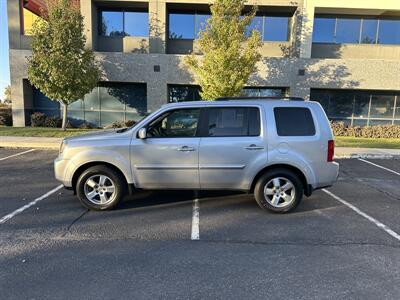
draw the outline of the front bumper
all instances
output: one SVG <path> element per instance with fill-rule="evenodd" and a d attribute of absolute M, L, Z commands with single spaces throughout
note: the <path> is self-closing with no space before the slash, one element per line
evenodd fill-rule
<path fill-rule="evenodd" d="M 59 157 L 57 157 L 54 161 L 54 168 L 55 178 L 59 181 L 67 188 L 72 188 L 72 176 L 69 174 L 68 169 L 70 169 L 71 164 L 70 160 L 66 160 Z"/>

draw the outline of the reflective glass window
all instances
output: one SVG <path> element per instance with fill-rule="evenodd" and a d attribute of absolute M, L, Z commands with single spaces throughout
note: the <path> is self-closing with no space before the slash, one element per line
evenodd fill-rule
<path fill-rule="evenodd" d="M 366 44 L 374 44 L 376 43 L 376 39 L 377 29 L 378 20 L 372 19 L 364 19 L 362 22 L 362 28 L 361 41 L 359 42 Z"/>
<path fill-rule="evenodd" d="M 197 101 L 201 100 L 200 93 L 199 95 L 200 89 L 201 88 L 197 86 L 181 85 L 169 85 L 168 88 L 169 97 L 168 101 L 171 102 L 193 101 Z"/>
<path fill-rule="evenodd" d="M 345 19 L 339 18 L 337 19 L 336 36 L 336 43 L 359 43 L 360 31 L 361 23 L 361 19 Z"/>
<path fill-rule="evenodd" d="M 172 39 L 194 39 L 195 35 L 195 15 L 193 14 L 180 14 L 172 13 L 170 14 L 169 15 L 169 38 Z"/>
<path fill-rule="evenodd" d="M 392 119 L 393 115 L 394 103 L 394 99 L 395 97 L 391 95 L 372 95 L 371 102 L 370 118 L 388 118 Z"/>
<path fill-rule="evenodd" d="M 145 37 L 149 35 L 149 31 L 148 14 L 147 12 L 125 12 L 124 18 L 124 31 L 126 35 L 131 36 Z"/>
<path fill-rule="evenodd" d="M 313 42 L 320 43 L 334 43 L 335 41 L 334 35 L 335 33 L 335 25 L 336 19 L 334 18 L 318 18 L 318 17 L 314 19 L 313 36 Z"/>
<path fill-rule="evenodd" d="M 101 11 L 101 15 L 100 34 L 106 36 L 124 36 L 123 19 L 123 12 L 121 11 Z"/>
<path fill-rule="evenodd" d="M 195 32 L 196 38 L 199 38 L 200 36 L 200 32 L 205 29 L 207 25 L 207 20 L 212 16 L 205 14 L 197 14 L 195 17 Z"/>
<path fill-rule="evenodd" d="M 400 44 L 400 20 L 380 20 L 379 22 L 379 26 L 378 43 L 383 44 Z"/>
<path fill-rule="evenodd" d="M 282 17 L 266 16 L 264 22 L 264 31 L 263 40 L 266 41 L 288 41 L 289 37 L 289 17 Z"/>

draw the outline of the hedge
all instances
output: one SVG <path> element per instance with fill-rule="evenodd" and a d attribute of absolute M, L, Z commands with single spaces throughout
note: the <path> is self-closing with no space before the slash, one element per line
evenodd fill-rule
<path fill-rule="evenodd" d="M 345 125 L 344 122 L 332 122 L 331 127 L 334 135 L 337 136 L 358 137 L 369 138 L 400 138 L 400 125 L 386 125 L 364 126 L 355 126 Z"/>

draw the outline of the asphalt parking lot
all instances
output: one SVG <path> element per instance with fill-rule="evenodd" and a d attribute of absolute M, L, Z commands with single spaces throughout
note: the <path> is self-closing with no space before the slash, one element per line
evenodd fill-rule
<path fill-rule="evenodd" d="M 116 210 L 108 212 L 91 212 L 82 207 L 72 192 L 61 189 L 53 176 L 52 161 L 58 154 L 54 151 L 29 151 L 18 149 L 0 149 L 0 290 L 2 299 L 53 299 L 68 298 L 147 299 L 172 298 L 295 299 L 400 299 L 400 160 L 340 160 L 341 170 L 338 183 L 327 191 L 317 191 L 309 198 L 305 198 L 293 214 L 277 215 L 262 211 L 250 195 L 234 193 L 201 193 L 195 201 L 193 192 L 142 192 L 127 199 Z"/>

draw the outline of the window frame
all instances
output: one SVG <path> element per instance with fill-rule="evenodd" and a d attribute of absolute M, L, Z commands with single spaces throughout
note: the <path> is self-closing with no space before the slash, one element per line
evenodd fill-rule
<path fill-rule="evenodd" d="M 199 137 L 210 138 L 239 138 L 256 137 L 260 137 L 262 134 L 262 113 L 261 115 L 262 110 L 260 106 L 254 105 L 255 106 L 249 105 L 230 105 L 228 106 L 209 106 L 204 109 L 204 113 L 203 118 L 200 123 L 200 130 L 198 131 Z M 235 135 L 213 136 L 209 136 L 209 115 L 210 109 L 246 109 L 247 129 L 247 135 Z M 251 108 L 257 109 L 259 117 L 259 130 L 257 135 L 249 135 L 250 128 L 250 124 L 249 113 Z"/>

